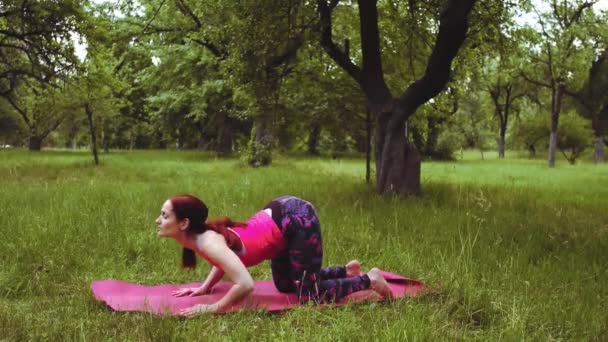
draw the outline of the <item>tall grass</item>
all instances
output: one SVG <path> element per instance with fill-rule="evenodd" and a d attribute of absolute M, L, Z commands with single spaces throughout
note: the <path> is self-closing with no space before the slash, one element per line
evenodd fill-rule
<path fill-rule="evenodd" d="M 573 167 L 564 163 L 550 170 L 542 160 L 479 158 L 465 154 L 464 160 L 449 163 L 433 162 L 423 163 L 423 195 L 419 198 L 382 197 L 363 181 L 365 167 L 362 159 L 334 160 L 279 157 L 270 168 L 250 169 L 237 160 L 223 160 L 204 153 L 147 151 L 102 154 L 102 164 L 95 168 L 88 153 L 0 151 L 0 339 L 15 340 L 103 340 L 277 340 L 432 340 L 461 339 L 484 340 L 608 340 L 608 166 L 582 163 Z M 313 201 L 319 213 L 324 234 L 325 264 L 343 264 L 354 257 L 362 261 L 365 269 L 375 266 L 423 280 L 437 291 L 426 296 L 378 304 L 349 305 L 341 308 L 320 310 L 304 307 L 278 314 L 246 312 L 184 320 L 143 314 L 111 312 L 92 298 L 89 287 L 91 280 L 112 278 L 146 284 L 179 283 L 203 278 L 210 267 L 204 265 L 192 273 L 179 270 L 179 248 L 173 241 L 157 239 L 154 221 L 166 196 L 189 192 L 199 196 L 210 206 L 210 216 L 225 215 L 244 221 L 271 198 L 290 193 Z M 265 264 L 250 269 L 255 279 L 270 279 L 269 266 Z"/>

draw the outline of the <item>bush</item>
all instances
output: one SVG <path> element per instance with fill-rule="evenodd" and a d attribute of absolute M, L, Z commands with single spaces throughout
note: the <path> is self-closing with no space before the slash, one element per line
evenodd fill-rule
<path fill-rule="evenodd" d="M 529 151 L 531 155 L 535 154 L 539 143 L 543 142 L 547 143 L 550 131 L 549 126 L 549 120 L 548 115 L 536 114 L 530 114 L 521 117 L 515 125 L 512 131 L 512 137 L 516 144 L 525 148 Z"/>
<path fill-rule="evenodd" d="M 262 139 L 262 141 L 256 141 L 256 133 L 255 129 L 252 129 L 251 136 L 246 150 L 244 156 L 248 164 L 253 167 L 266 166 L 270 165 L 272 161 L 272 145 L 269 139 Z"/>
<path fill-rule="evenodd" d="M 593 142 L 593 130 L 591 129 L 589 120 L 585 119 L 571 111 L 561 116 L 557 136 L 557 147 L 568 161 L 570 164 L 574 164 L 587 147 L 589 147 Z"/>
<path fill-rule="evenodd" d="M 454 159 L 454 153 L 462 148 L 465 142 L 464 136 L 461 132 L 457 132 L 449 129 L 444 129 L 440 134 L 437 140 L 436 150 L 434 152 L 434 157 L 441 160 L 449 160 Z"/>

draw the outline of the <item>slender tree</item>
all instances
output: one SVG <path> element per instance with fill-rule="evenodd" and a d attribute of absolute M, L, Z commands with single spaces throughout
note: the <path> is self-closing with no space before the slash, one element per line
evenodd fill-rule
<path fill-rule="evenodd" d="M 531 7 L 537 14 L 540 32 L 530 28 L 528 37 L 531 42 L 529 58 L 534 62 L 530 65 L 538 70 L 535 77 L 530 70 L 521 73 L 522 77 L 529 82 L 541 87 L 549 89 L 551 93 L 551 124 L 549 144 L 548 161 L 550 167 L 554 167 L 556 150 L 557 149 L 559 117 L 561 112 L 564 95 L 574 89 L 581 76 L 578 69 L 582 61 L 588 59 L 590 49 L 586 46 L 587 42 L 585 32 L 590 23 L 585 23 L 585 19 L 589 18 L 590 8 L 599 1 L 566 1 L 562 3 L 552 0 L 550 4 L 550 10 L 543 12 L 532 3 Z"/>

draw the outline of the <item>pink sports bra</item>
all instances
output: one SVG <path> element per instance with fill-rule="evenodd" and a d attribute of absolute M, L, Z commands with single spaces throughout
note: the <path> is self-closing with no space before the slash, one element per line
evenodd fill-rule
<path fill-rule="evenodd" d="M 258 212 L 247 221 L 247 227 L 236 227 L 230 228 L 241 240 L 243 247 L 240 251 L 235 251 L 246 267 L 252 266 L 260 263 L 266 260 L 275 258 L 286 249 L 287 243 L 281 232 L 272 218 L 268 213 L 263 210 Z"/>

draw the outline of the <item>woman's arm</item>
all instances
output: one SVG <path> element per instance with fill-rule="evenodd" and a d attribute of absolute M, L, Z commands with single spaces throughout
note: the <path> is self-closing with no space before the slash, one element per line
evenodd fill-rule
<path fill-rule="evenodd" d="M 197 287 L 192 287 L 182 288 L 172 292 L 172 296 L 180 297 L 188 295 L 189 296 L 196 296 L 203 295 L 209 293 L 215 284 L 223 277 L 224 273 L 219 267 L 213 266 L 212 270 L 211 270 L 206 279 L 201 286 Z"/>
<path fill-rule="evenodd" d="M 201 293 L 208 293 L 219 280 L 223 277 L 224 273 L 224 271 L 218 267 L 217 266 L 213 266 L 206 279 L 203 283 L 201 287 Z"/>
<path fill-rule="evenodd" d="M 253 290 L 254 282 L 247 269 L 235 253 L 229 249 L 223 237 L 215 232 L 205 232 L 202 237 L 199 244 L 200 251 L 205 255 L 206 259 L 216 267 L 224 272 L 234 283 L 228 292 L 219 300 L 215 303 L 208 306 L 202 305 L 197 306 L 184 310 L 183 314 L 190 316 L 194 314 L 209 312 L 219 312 L 223 311 L 247 295 Z"/>

